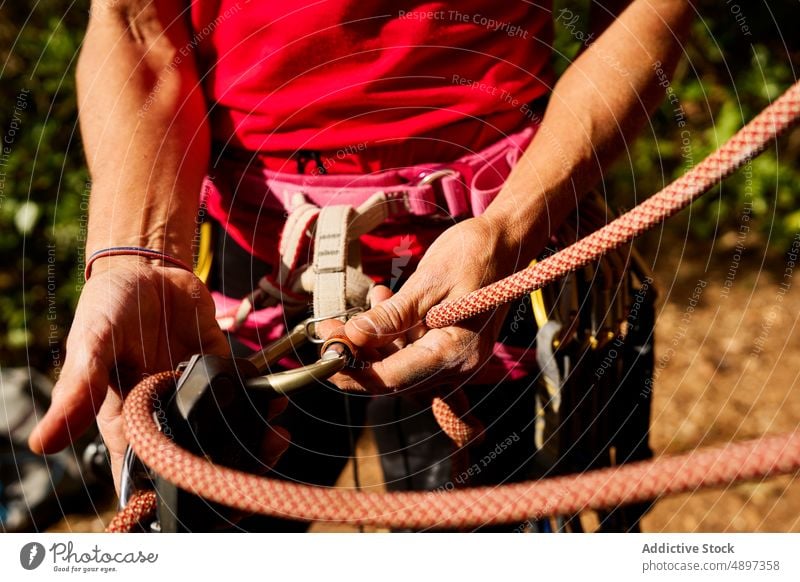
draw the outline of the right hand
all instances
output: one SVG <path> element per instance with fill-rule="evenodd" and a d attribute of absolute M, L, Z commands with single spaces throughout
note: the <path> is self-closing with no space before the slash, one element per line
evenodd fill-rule
<path fill-rule="evenodd" d="M 228 344 L 215 319 L 214 303 L 204 284 L 192 274 L 180 269 L 157 265 L 139 257 L 117 256 L 97 260 L 81 295 L 67 342 L 64 366 L 53 392 L 50 408 L 29 438 L 29 446 L 35 453 L 51 453 L 62 449 L 86 430 L 95 418 L 110 455 L 115 484 L 118 490 L 121 463 L 127 445 L 122 414 L 122 395 L 148 374 L 174 369 L 194 353 L 229 355 Z"/>

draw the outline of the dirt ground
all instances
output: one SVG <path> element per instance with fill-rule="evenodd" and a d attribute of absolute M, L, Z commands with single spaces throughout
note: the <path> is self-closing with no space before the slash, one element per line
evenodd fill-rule
<path fill-rule="evenodd" d="M 668 251 L 660 255 L 656 271 L 664 292 L 657 328 L 657 375 L 652 426 L 652 441 L 656 454 L 684 451 L 699 446 L 758 437 L 764 434 L 796 430 L 800 421 L 800 399 L 798 395 L 800 368 L 800 336 L 796 333 L 800 311 L 800 274 L 788 261 L 792 256 L 762 256 L 763 241 L 724 237 L 718 241 L 709 257 L 709 248 L 684 248 L 683 258 Z M 800 531 L 800 480 L 795 476 L 739 485 L 723 491 L 704 491 L 661 500 L 642 524 L 646 532 Z M 692 295 L 705 282 L 696 310 L 691 313 Z M 737 242 L 749 248 L 738 260 Z M 675 343 L 674 353 L 668 350 Z"/>
<path fill-rule="evenodd" d="M 796 332 L 800 309 L 800 279 L 782 256 L 766 257 L 759 254 L 759 241 L 748 239 L 744 253 L 738 253 L 736 237 L 725 237 L 707 245 L 671 240 L 668 244 L 653 236 L 646 243 L 661 291 L 657 327 L 656 376 L 652 429 L 652 442 L 656 455 L 686 451 L 695 448 L 797 429 L 800 419 L 800 399 L 796 394 L 800 372 L 800 337 Z M 800 480 L 795 475 L 739 485 L 723 490 L 707 490 L 660 500 L 643 522 L 644 532 L 800 532 Z M 381 477 L 374 444 L 367 433 L 359 442 L 358 453 L 362 484 L 373 491 L 380 489 Z M 112 514 L 110 510 L 99 515 L 70 516 L 55 527 L 53 531 L 99 531 Z M 315 524 L 312 531 L 354 531 L 345 527 Z M 340 484 L 352 484 L 350 467 L 343 472 Z"/>

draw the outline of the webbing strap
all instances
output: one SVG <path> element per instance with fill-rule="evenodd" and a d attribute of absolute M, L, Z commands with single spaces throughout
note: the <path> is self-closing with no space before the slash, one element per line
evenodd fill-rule
<path fill-rule="evenodd" d="M 318 318 L 327 318 L 344 312 L 347 308 L 346 302 L 347 270 L 350 247 L 358 244 L 358 241 L 348 241 L 347 228 L 354 210 L 351 206 L 336 205 L 323 208 L 320 212 L 317 220 L 314 244 L 313 272 L 315 276 L 313 298 L 314 316 Z"/>
<path fill-rule="evenodd" d="M 292 210 L 288 217 L 282 232 L 279 247 L 280 262 L 277 283 L 282 286 L 287 283 L 291 274 L 298 266 L 299 256 L 308 232 L 312 227 L 320 212 L 320 208 L 306 201 L 305 197 L 300 193 L 295 193 L 292 199 Z"/>
<path fill-rule="evenodd" d="M 384 192 L 377 192 L 356 209 L 346 205 L 335 205 L 322 208 L 317 216 L 314 243 L 314 256 L 312 270 L 314 275 L 313 294 L 314 316 L 318 318 L 327 318 L 341 313 L 353 306 L 366 307 L 368 294 L 373 283 L 361 270 L 359 238 L 382 224 L 391 215 L 391 206 Z"/>
<path fill-rule="evenodd" d="M 269 307 L 281 303 L 286 308 L 295 310 L 305 305 L 309 293 L 313 294 L 315 317 L 326 318 L 355 306 L 366 307 L 369 292 L 374 283 L 361 269 L 359 238 L 378 227 L 396 212 L 395 203 L 382 190 L 375 193 L 356 209 L 348 205 L 329 206 L 321 209 L 308 201 L 302 192 L 294 192 L 291 196 L 291 210 L 283 229 L 279 246 L 278 272 L 274 279 L 269 275 L 262 277 L 256 290 L 242 300 L 226 328 L 234 329 L 242 324 L 256 307 Z M 314 231 L 314 257 L 311 265 L 299 265 L 310 231 Z"/>

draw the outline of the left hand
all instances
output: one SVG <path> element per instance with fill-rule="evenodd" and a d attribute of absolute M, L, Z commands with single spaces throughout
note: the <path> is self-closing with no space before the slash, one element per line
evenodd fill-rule
<path fill-rule="evenodd" d="M 377 287 L 373 292 L 373 308 L 347 322 L 344 333 L 361 351 L 361 359 L 366 360 L 364 368 L 348 368 L 331 379 L 340 389 L 366 391 L 376 393 L 396 393 L 404 390 L 449 387 L 466 383 L 490 357 L 506 313 L 507 308 L 442 329 L 428 329 L 424 324 L 424 317 L 430 308 L 444 301 L 457 298 L 499 279 L 528 264 L 518 257 L 518 250 L 504 240 L 505 230 L 481 216 L 461 222 L 445 231 L 426 252 L 417 269 L 395 295 L 387 287 Z M 325 335 L 325 327 L 319 331 Z"/>

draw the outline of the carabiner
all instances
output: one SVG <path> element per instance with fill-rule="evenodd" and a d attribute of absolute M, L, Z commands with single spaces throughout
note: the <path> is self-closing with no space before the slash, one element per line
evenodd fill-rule
<path fill-rule="evenodd" d="M 128 446 L 125 452 L 120 480 L 119 502 L 118 507 L 120 510 L 125 509 L 133 496 L 138 491 L 153 489 L 153 477 L 149 470 L 139 459 L 134 452 L 132 448 Z"/>
<path fill-rule="evenodd" d="M 344 368 L 353 354 L 354 347 L 341 335 L 324 340 L 318 338 L 312 326 L 324 320 L 351 316 L 364 310 L 356 307 L 328 317 L 322 318 L 309 318 L 295 326 L 288 335 L 268 345 L 264 349 L 247 359 L 258 367 L 260 374 L 291 350 L 307 341 L 322 344 L 320 360 L 298 368 L 250 378 L 245 381 L 246 388 L 270 391 L 282 395 L 286 395 L 306 387 L 316 382 L 329 378 Z M 264 366 L 259 365 L 263 360 Z"/>
<path fill-rule="evenodd" d="M 270 343 L 261 350 L 250 355 L 246 359 L 254 365 L 259 374 L 263 374 L 269 370 L 269 368 L 291 352 L 306 343 L 311 339 L 309 335 L 309 320 L 307 319 L 293 327 L 286 335 Z"/>
<path fill-rule="evenodd" d="M 246 387 L 250 389 L 267 390 L 282 395 L 286 395 L 310 386 L 315 382 L 327 379 L 344 368 L 347 363 L 348 355 L 345 351 L 339 352 L 329 348 L 316 362 L 297 368 L 254 378 L 246 381 Z"/>
<path fill-rule="evenodd" d="M 306 338 L 312 343 L 319 344 L 323 344 L 327 341 L 319 338 L 314 327 L 316 323 L 333 319 L 343 318 L 348 319 L 357 314 L 364 312 L 364 308 L 360 307 L 352 307 L 341 312 L 331 315 L 323 317 L 311 317 L 303 321 L 300 325 L 304 326 L 305 334 Z"/>

